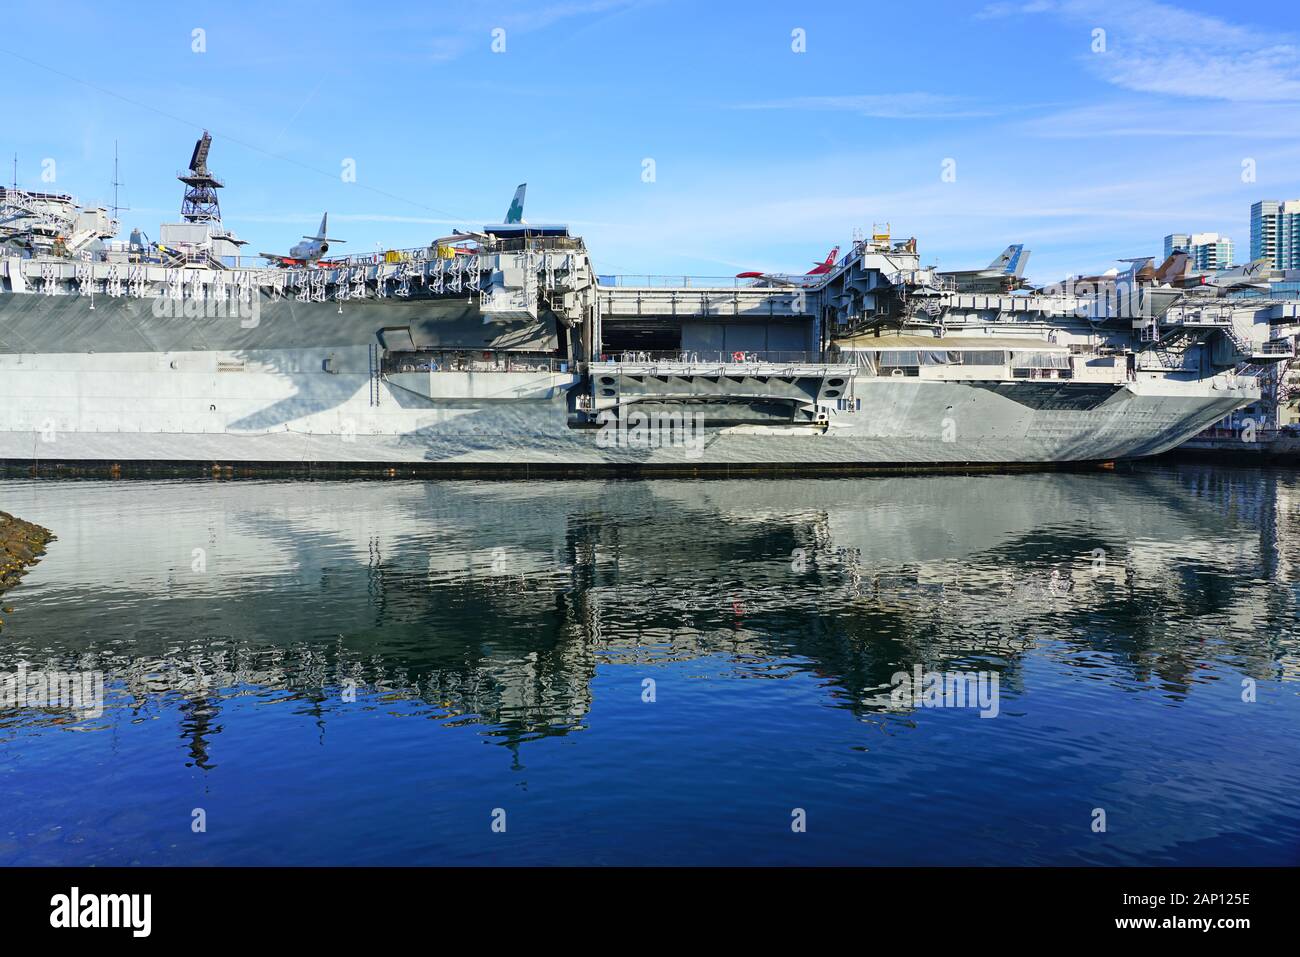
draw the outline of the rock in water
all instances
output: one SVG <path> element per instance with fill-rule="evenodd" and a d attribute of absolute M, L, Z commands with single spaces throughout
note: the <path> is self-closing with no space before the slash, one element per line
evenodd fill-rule
<path fill-rule="evenodd" d="M 55 538 L 48 529 L 22 520 L 4 511 L 0 511 L 0 593 L 16 584 L 30 566 L 38 562 L 45 553 L 45 546 Z"/>

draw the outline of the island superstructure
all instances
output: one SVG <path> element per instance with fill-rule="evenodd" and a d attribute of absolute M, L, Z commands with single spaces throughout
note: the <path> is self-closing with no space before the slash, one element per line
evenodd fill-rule
<path fill-rule="evenodd" d="M 922 265 L 915 240 L 896 241 L 884 230 L 856 240 L 847 254 L 809 282 L 601 276 L 581 239 L 562 226 L 504 223 L 433 240 L 427 247 L 272 266 L 241 255 L 242 242 L 222 222 L 205 134 L 180 179 L 186 186 L 181 222 L 163 225 L 156 243 L 136 231 L 124 243 L 108 210 L 78 207 L 69 195 L 0 190 L 0 462 L 25 467 L 324 469 L 364 472 L 732 471 L 1029 466 L 1106 461 L 1161 453 L 1259 396 L 1254 373 L 1293 354 L 1282 328 L 1296 319 L 1271 301 L 1205 303 L 1159 282 L 1146 262 L 1104 282 L 988 296 L 962 291 L 951 278 Z"/>

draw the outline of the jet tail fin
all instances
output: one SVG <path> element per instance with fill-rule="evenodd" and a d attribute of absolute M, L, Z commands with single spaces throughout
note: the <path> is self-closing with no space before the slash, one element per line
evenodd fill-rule
<path fill-rule="evenodd" d="M 1183 278 L 1189 258 L 1187 253 L 1180 250 L 1172 253 L 1156 270 L 1154 276 L 1155 281 L 1160 284 L 1167 284 Z"/>
<path fill-rule="evenodd" d="M 505 220 L 505 224 L 519 224 L 523 222 L 523 210 L 527 183 L 523 183 L 518 186 L 506 215 Z"/>
<path fill-rule="evenodd" d="M 317 234 L 313 236 L 305 235 L 301 238 L 321 242 L 341 243 L 346 241 L 328 236 L 327 226 L 328 222 L 328 212 L 324 212 Z"/>
<path fill-rule="evenodd" d="M 840 247 L 837 245 L 830 250 L 823 261 L 814 263 L 813 268 L 808 271 L 807 275 L 819 275 L 829 272 L 833 267 L 837 259 Z"/>
<path fill-rule="evenodd" d="M 1014 251 L 1014 246 L 1009 246 L 991 262 L 987 268 L 991 270 L 995 270 L 1006 271 L 1011 261 Z"/>
<path fill-rule="evenodd" d="M 1009 276 L 1022 277 L 1029 254 L 1025 252 L 1023 244 L 1014 244 L 1009 246 L 989 264 L 988 270 L 998 270 Z"/>

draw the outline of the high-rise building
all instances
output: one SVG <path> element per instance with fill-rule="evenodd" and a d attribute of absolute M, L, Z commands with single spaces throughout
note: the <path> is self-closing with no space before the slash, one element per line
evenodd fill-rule
<path fill-rule="evenodd" d="M 1212 232 L 1187 234 L 1170 234 L 1165 237 L 1164 244 L 1165 259 L 1177 251 L 1187 252 L 1191 266 L 1194 270 L 1205 271 L 1230 267 L 1234 264 L 1234 248 L 1231 239 Z"/>
<path fill-rule="evenodd" d="M 1300 269 L 1300 200 L 1263 200 L 1253 204 L 1251 208 L 1251 259 L 1268 258 L 1276 269 Z"/>

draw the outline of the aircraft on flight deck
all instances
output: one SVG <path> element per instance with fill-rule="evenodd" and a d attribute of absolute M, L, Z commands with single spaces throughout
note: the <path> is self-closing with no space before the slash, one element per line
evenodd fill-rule
<path fill-rule="evenodd" d="M 823 261 L 815 263 L 812 269 L 803 275 L 789 274 L 767 273 L 759 271 L 748 271 L 737 274 L 736 278 L 757 279 L 757 285 L 812 285 L 817 282 L 834 267 L 839 251 L 839 246 L 834 246 Z"/>
<path fill-rule="evenodd" d="M 291 247 L 287 255 L 262 252 L 259 255 L 277 265 L 291 267 L 310 265 L 318 262 L 329 249 L 331 243 L 342 243 L 347 241 L 327 236 L 328 212 L 322 218 L 317 236 L 303 236 L 304 242 L 300 242 Z"/>
<path fill-rule="evenodd" d="M 994 294 L 1010 292 L 1028 286 L 1022 276 L 1030 254 L 1021 243 L 1009 246 L 984 269 L 972 270 L 940 271 L 938 275 L 954 280 L 958 292 L 990 293 Z"/>
<path fill-rule="evenodd" d="M 1245 288 L 1266 290 L 1270 287 L 1266 277 L 1270 271 L 1271 262 L 1268 258 L 1262 257 L 1247 264 L 1228 269 L 1212 270 L 1196 273 L 1188 273 L 1177 285 L 1193 291 L 1208 288 L 1225 291 Z"/>

